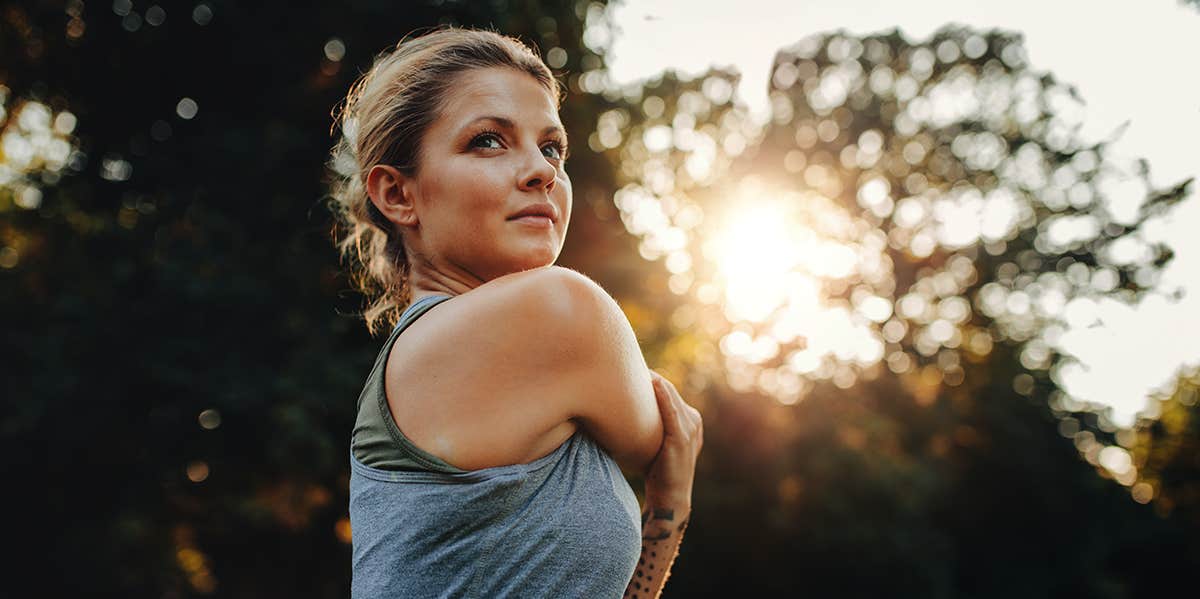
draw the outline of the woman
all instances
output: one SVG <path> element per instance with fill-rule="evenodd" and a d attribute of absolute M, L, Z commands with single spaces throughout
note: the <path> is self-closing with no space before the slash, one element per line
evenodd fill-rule
<path fill-rule="evenodd" d="M 487 31 L 444 29 L 403 42 L 381 56 L 351 90 L 339 116 L 343 133 L 330 163 L 346 176 L 333 187 L 346 225 L 340 248 L 360 266 L 360 280 L 375 297 L 365 314 L 368 327 L 396 322 L 363 389 L 351 445 L 352 595 L 362 597 L 655 597 L 661 590 L 689 517 L 694 463 L 702 445 L 701 417 L 665 379 L 648 369 L 631 328 L 616 302 L 587 277 L 556 265 L 572 210 L 571 183 L 564 169 L 568 141 L 558 116 L 560 87 L 546 65 L 519 41 Z M 640 509 L 620 467 L 645 476 L 645 506 Z"/>

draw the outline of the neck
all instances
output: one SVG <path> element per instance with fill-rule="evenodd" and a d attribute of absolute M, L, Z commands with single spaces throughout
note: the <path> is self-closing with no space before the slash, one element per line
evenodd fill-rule
<path fill-rule="evenodd" d="M 486 282 L 479 277 L 463 268 L 449 264 L 444 265 L 436 264 L 419 258 L 411 263 L 409 275 L 409 283 L 411 291 L 411 298 L 413 302 L 432 295 L 441 295 L 458 296 Z"/>

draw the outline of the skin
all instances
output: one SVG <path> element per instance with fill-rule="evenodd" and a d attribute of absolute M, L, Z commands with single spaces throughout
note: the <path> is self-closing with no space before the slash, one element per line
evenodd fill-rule
<path fill-rule="evenodd" d="M 553 264 L 563 247 L 572 208 L 572 188 L 558 144 L 566 144 L 566 135 L 550 93 L 530 75 L 506 67 L 471 70 L 460 75 L 436 119 L 424 135 L 416 176 L 409 177 L 388 164 L 373 166 L 365 183 L 372 201 L 386 217 L 402 230 L 410 266 L 410 282 L 413 302 L 431 294 L 460 295 L 505 274 Z M 507 219 L 528 204 L 550 201 L 560 216 L 549 231 Z M 500 117 L 510 122 L 506 125 L 484 117 Z M 493 129 L 501 135 L 485 133 Z"/>
<path fill-rule="evenodd" d="M 570 318 L 521 320 L 524 329 L 506 330 L 506 318 L 491 319 L 492 327 L 463 326 L 498 305 L 522 305 L 512 299 L 527 271 L 554 264 L 565 240 L 572 207 L 571 182 L 564 169 L 566 137 L 551 94 L 530 75 L 512 69 L 491 68 L 461 73 L 423 140 L 417 172 L 411 177 L 386 164 L 371 168 L 365 185 L 372 202 L 402 233 L 409 258 L 413 301 L 434 294 L 461 296 L 486 284 L 488 288 L 447 303 L 429 318 L 418 319 L 394 342 L 385 375 L 389 406 L 403 431 L 415 444 L 468 471 L 531 461 L 554 451 L 582 425 L 554 406 L 568 392 L 550 385 L 529 387 L 526 375 L 513 378 L 512 365 L 477 364 L 459 350 L 466 344 L 505 348 L 493 355 L 507 357 L 518 339 L 551 339 Z M 685 403 L 671 383 L 657 373 L 650 372 L 661 423 L 650 414 L 636 427 L 661 431 L 662 444 L 649 465 L 639 459 L 637 470 L 646 477 L 642 556 L 625 596 L 654 598 L 662 590 L 689 519 L 695 463 L 703 441 L 700 413 Z M 509 218 L 532 203 L 552 203 L 558 219 L 548 228 L 534 227 Z M 608 381 L 557 377 L 578 388 L 602 388 Z M 554 286 L 554 273 L 538 273 L 524 279 L 544 288 Z M 629 352 L 639 350 L 626 321 L 607 328 L 626 334 Z M 518 363 L 539 359 L 535 352 L 518 353 Z M 445 372 L 444 364 L 453 364 L 461 371 Z M 414 399 L 397 404 L 398 396 Z M 627 435 L 625 426 L 614 434 Z"/>
<path fill-rule="evenodd" d="M 563 246 L 572 209 L 572 185 L 564 168 L 566 136 L 551 93 L 527 73 L 507 68 L 486 68 L 460 73 L 422 140 L 418 168 L 411 176 L 390 165 L 376 165 L 369 171 L 365 186 L 373 204 L 401 231 L 410 262 L 410 282 L 414 301 L 433 294 L 464 296 L 413 323 L 394 343 L 385 376 L 390 408 L 405 434 L 418 446 L 465 470 L 528 462 L 549 453 L 575 432 L 581 423 L 565 417 L 560 401 L 565 391 L 551 385 L 521 386 L 523 375 L 514 376 L 511 364 L 478 366 L 457 350 L 465 344 L 493 343 L 512 347 L 514 336 L 548 338 L 562 329 L 555 323 L 547 331 L 507 330 L 502 319 L 489 328 L 463 327 L 498 302 L 514 301 L 507 294 L 521 285 L 511 276 L 554 264 Z M 636 470 L 657 483 L 646 490 L 677 506 L 689 502 L 696 447 L 694 429 L 686 435 L 665 435 L 652 469 L 643 457 Z M 534 227 L 510 218 L 532 203 L 552 203 L 557 217 L 550 228 Z M 570 381 L 578 386 L 603 387 L 608 381 Z M 676 395 L 679 410 L 700 417 Z M 664 387 L 655 385 L 654 394 L 670 398 Z M 444 364 L 455 364 L 456 372 L 443 372 Z M 499 392 L 518 388 L 497 402 Z M 630 352 L 638 350 L 629 330 Z M 664 431 L 661 422 L 649 430 Z"/>
<path fill-rule="evenodd" d="M 409 261 L 412 302 L 433 294 L 461 296 L 490 282 L 486 295 L 501 292 L 504 276 L 554 264 L 565 240 L 572 208 L 572 187 L 564 167 L 566 135 L 550 92 L 529 74 L 505 67 L 469 70 L 459 75 L 422 140 L 416 173 L 408 175 L 391 165 L 376 165 L 369 171 L 365 186 L 372 202 L 401 232 Z M 393 415 L 411 441 L 455 466 L 469 470 L 528 461 L 552 451 L 575 432 L 578 424 L 563 418 L 560 407 L 533 394 L 508 402 L 485 402 L 487 386 L 503 385 L 510 374 L 500 367 L 466 376 L 439 376 L 438 365 L 452 363 L 465 367 L 463 360 L 440 360 L 435 364 L 423 364 L 418 348 L 432 348 L 463 333 L 439 324 L 439 315 L 459 323 L 476 308 L 497 299 L 471 294 L 414 323 L 395 343 L 388 360 L 386 376 L 387 394 Z M 524 207 L 550 202 L 558 216 L 550 229 L 535 227 L 509 219 Z"/>

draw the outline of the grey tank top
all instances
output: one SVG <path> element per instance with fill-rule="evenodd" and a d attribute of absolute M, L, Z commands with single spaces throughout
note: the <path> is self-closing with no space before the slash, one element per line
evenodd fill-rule
<path fill-rule="evenodd" d="M 639 506 L 635 494 L 612 458 L 581 429 L 552 452 L 529 463 L 470 470 L 458 469 L 410 443 L 394 424 L 382 392 L 384 366 L 396 337 L 422 313 L 453 296 L 430 296 L 408 307 L 378 356 L 359 400 L 359 417 L 352 437 L 349 511 L 352 534 L 352 598 L 621 597 L 634 572 L 641 549 Z M 361 452 L 357 442 L 359 433 L 370 436 L 372 419 L 362 415 L 373 410 L 383 426 L 374 426 L 396 441 L 391 458 L 384 452 Z M 384 455 L 370 466 L 356 455 Z"/>

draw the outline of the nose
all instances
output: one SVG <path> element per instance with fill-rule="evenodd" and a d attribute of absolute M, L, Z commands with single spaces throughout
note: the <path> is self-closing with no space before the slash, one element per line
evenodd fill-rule
<path fill-rule="evenodd" d="M 534 156 L 527 165 L 520 179 L 520 187 L 526 191 L 551 191 L 555 185 L 557 169 L 538 149 Z"/>

